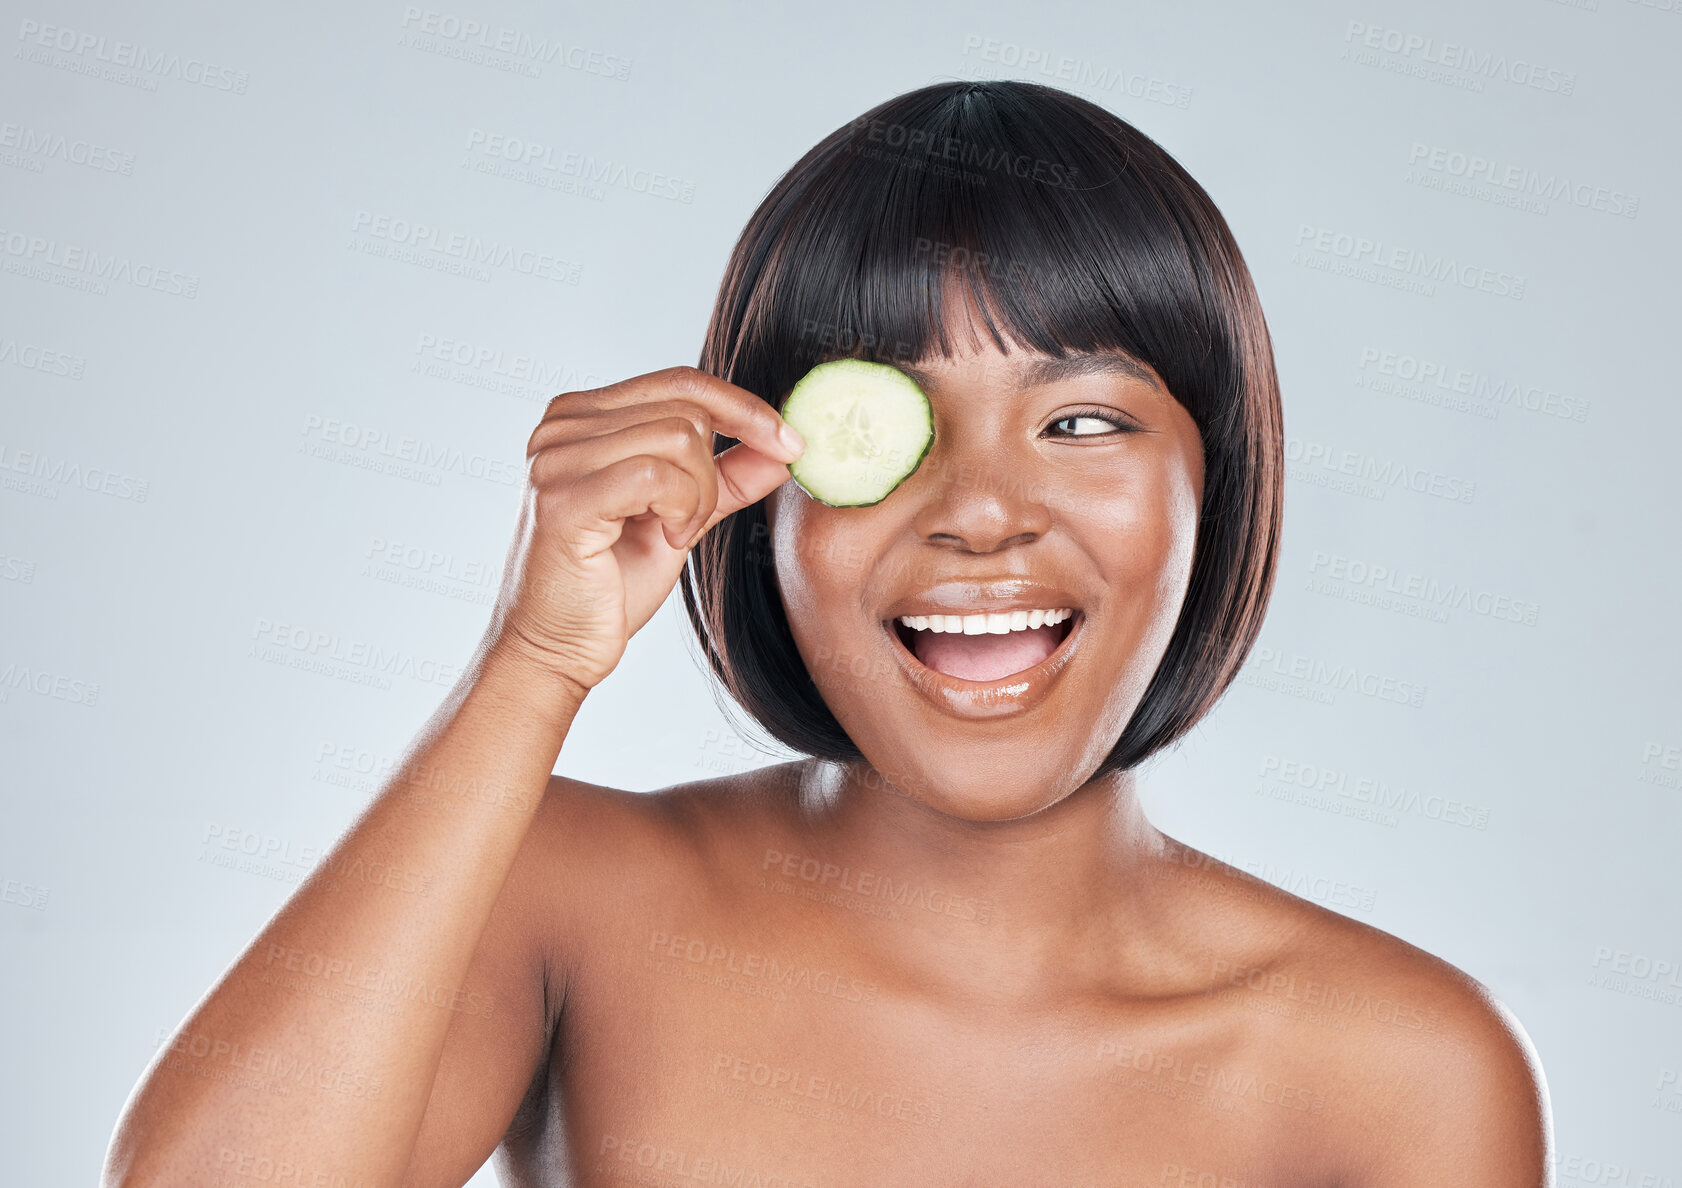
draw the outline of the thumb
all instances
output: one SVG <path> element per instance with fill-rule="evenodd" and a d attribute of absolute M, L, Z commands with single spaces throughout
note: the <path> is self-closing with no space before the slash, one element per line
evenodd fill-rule
<path fill-rule="evenodd" d="M 717 455 L 715 462 L 718 479 L 718 503 L 696 538 L 729 515 L 758 501 L 790 479 L 788 465 L 754 449 L 745 443 L 740 443 Z"/>

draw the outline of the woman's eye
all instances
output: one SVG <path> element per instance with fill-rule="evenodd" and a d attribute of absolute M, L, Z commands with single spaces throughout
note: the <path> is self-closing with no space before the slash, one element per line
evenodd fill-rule
<path fill-rule="evenodd" d="M 1068 415 L 1053 422 L 1051 427 L 1054 431 L 1064 426 L 1086 426 L 1053 434 L 1060 436 L 1101 436 L 1108 432 L 1119 432 L 1126 431 L 1131 427 L 1117 418 L 1091 411 Z"/>

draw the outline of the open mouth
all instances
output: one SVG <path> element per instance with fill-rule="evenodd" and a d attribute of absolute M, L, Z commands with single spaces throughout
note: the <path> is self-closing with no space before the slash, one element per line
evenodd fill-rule
<path fill-rule="evenodd" d="M 1077 627 L 1083 615 L 1079 608 L 1056 623 L 998 633 L 987 632 L 972 634 L 956 631 L 920 630 L 897 619 L 886 621 L 885 625 L 918 664 L 949 677 L 978 682 L 996 681 L 1038 666 L 1052 656 Z"/>

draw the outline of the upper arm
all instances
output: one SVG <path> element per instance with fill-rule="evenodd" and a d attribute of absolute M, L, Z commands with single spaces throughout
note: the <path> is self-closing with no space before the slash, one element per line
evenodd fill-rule
<path fill-rule="evenodd" d="M 555 872 L 565 859 L 557 850 L 566 809 L 565 780 L 553 778 L 498 896 L 452 1007 L 443 1050 L 405 1177 L 403 1188 L 459 1188 L 483 1165 L 501 1141 L 536 1078 L 545 1073 L 565 987 L 556 943 L 568 929 L 558 913 L 570 897 L 556 894 Z"/>
<path fill-rule="evenodd" d="M 1486 1188 L 1552 1188 L 1554 1182 L 1551 1116 L 1545 1080 L 1533 1044 L 1512 1012 L 1479 985 L 1444 1013 L 1442 1025 L 1407 1057 L 1404 1075 L 1393 1083 L 1393 1141 L 1385 1145 L 1367 1182 L 1373 1188 L 1421 1188 L 1451 1183 L 1474 1183 Z"/>

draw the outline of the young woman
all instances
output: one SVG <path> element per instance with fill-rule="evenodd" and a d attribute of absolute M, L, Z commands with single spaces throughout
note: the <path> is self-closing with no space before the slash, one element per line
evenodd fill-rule
<path fill-rule="evenodd" d="M 1474 979 L 1402 941 L 1301 900 L 1165 837 L 1141 813 L 1134 769 L 1194 726 L 1229 685 L 1259 630 L 1274 579 L 1282 504 L 1282 414 L 1267 328 L 1240 252 L 1209 197 L 1155 142 L 1099 107 L 1043 85 L 969 82 L 928 86 L 886 102 L 816 145 L 767 195 L 734 249 L 697 369 L 675 368 L 555 398 L 529 441 L 529 480 L 498 603 L 474 661 L 370 807 L 187 1019 L 136 1088 L 111 1142 L 107 1185 L 461 1185 L 495 1149 L 504 1185 L 1152 1185 L 1532 1188 L 1552 1181 L 1547 1094 L 1532 1048 L 1514 1018 Z M 807 759 L 641 795 L 550 774 L 575 713 L 681 578 L 684 602 L 715 675 L 756 721 Z M 831 508 L 787 480 L 798 451 L 775 410 L 815 363 L 840 356 L 890 363 L 918 381 L 934 410 L 934 443 L 916 471 L 877 505 Z"/>

